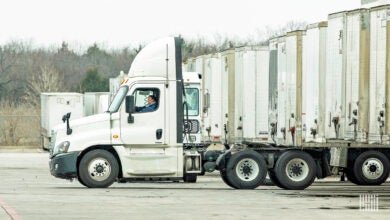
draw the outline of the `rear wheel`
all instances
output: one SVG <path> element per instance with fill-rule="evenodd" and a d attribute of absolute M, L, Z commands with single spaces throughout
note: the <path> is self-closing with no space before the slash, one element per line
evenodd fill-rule
<path fill-rule="evenodd" d="M 389 169 L 390 163 L 387 157 L 383 153 L 376 151 L 366 151 L 357 157 L 354 164 L 353 171 L 357 181 L 362 185 L 379 185 L 385 182 L 389 175 Z"/>
<path fill-rule="evenodd" d="M 277 178 L 274 171 L 270 170 L 268 172 L 269 177 L 273 184 L 274 184 L 280 188 L 285 189 L 285 187 L 281 185 L 279 180 Z"/>
<path fill-rule="evenodd" d="M 85 154 L 81 160 L 79 166 L 79 178 L 80 183 L 90 188 L 105 188 L 113 184 L 118 177 L 119 169 L 118 163 L 116 159 L 110 152 L 103 150 L 94 150 Z"/>
<path fill-rule="evenodd" d="M 286 189 L 295 190 L 301 190 L 306 188 L 312 184 L 316 176 L 316 165 L 314 160 L 308 153 L 301 151 L 287 151 L 280 156 L 276 163 L 275 168 L 275 175 L 281 186 Z"/>
<path fill-rule="evenodd" d="M 362 184 L 358 182 L 354 173 L 353 170 L 349 169 L 348 168 L 345 172 L 346 175 L 348 180 L 352 183 L 357 184 L 355 185 L 359 185 Z"/>
<path fill-rule="evenodd" d="M 234 188 L 235 188 L 230 182 L 227 178 L 226 173 L 227 172 L 221 171 L 220 170 L 220 175 L 225 184 L 226 184 L 231 187 Z"/>
<path fill-rule="evenodd" d="M 230 183 L 233 188 L 240 189 L 252 189 L 256 188 L 264 183 L 267 173 L 265 160 L 262 155 L 254 151 L 249 150 L 245 150 L 236 153 L 232 155 L 227 164 L 226 175 L 226 181 Z"/>

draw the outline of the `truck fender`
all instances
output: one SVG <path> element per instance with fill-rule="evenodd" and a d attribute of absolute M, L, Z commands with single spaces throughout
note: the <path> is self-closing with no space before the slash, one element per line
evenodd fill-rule
<path fill-rule="evenodd" d="M 231 157 L 231 153 L 232 152 L 228 151 L 223 154 L 219 155 L 216 161 L 216 169 L 221 171 L 225 171 L 226 169 L 227 164 L 230 157 Z"/>

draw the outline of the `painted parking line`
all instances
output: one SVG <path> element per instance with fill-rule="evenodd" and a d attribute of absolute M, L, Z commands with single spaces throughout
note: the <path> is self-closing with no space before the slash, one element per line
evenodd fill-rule
<path fill-rule="evenodd" d="M 19 220 L 21 219 L 15 210 L 10 206 L 0 197 L 0 207 L 4 209 L 7 214 L 11 217 L 11 219 L 15 220 Z"/>

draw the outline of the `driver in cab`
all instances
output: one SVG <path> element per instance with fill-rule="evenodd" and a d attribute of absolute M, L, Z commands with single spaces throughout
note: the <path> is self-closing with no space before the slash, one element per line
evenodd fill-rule
<path fill-rule="evenodd" d="M 149 96 L 148 96 L 147 100 L 147 104 L 145 106 L 137 107 L 136 108 L 136 112 L 151 112 L 155 110 L 156 110 L 157 106 L 157 101 L 155 96 L 151 95 Z"/>

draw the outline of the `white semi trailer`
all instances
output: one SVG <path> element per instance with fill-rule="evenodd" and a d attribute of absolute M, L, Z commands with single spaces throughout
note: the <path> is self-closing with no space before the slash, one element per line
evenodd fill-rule
<path fill-rule="evenodd" d="M 65 113 L 72 112 L 72 118 L 77 119 L 83 117 L 83 108 L 84 104 L 83 94 L 77 93 L 42 93 L 40 97 L 41 97 L 41 126 L 42 148 L 47 151 L 50 147 L 50 143 L 52 138 L 52 130 L 57 124 L 63 123 L 61 119 Z"/>

